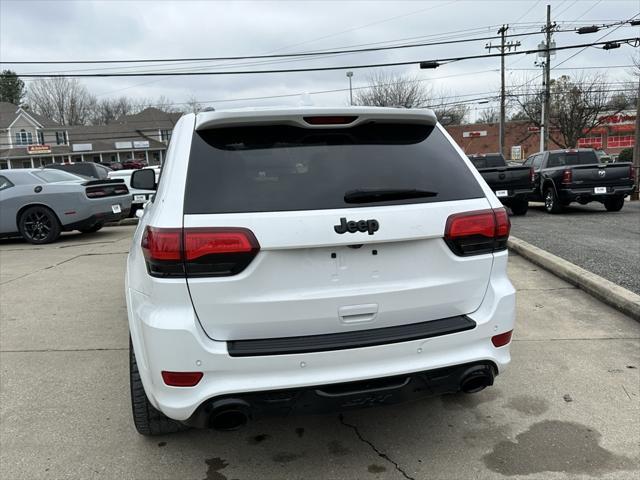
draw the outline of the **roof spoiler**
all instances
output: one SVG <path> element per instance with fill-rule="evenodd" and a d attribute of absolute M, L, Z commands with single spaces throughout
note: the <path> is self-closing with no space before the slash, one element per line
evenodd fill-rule
<path fill-rule="evenodd" d="M 124 179 L 119 178 L 121 179 L 104 179 L 92 180 L 85 182 L 82 183 L 83 186 L 89 186 L 105 184 L 115 184 L 124 183 Z"/>
<path fill-rule="evenodd" d="M 320 108 L 252 110 L 222 111 L 206 112 L 197 115 L 195 121 L 195 130 L 202 130 L 219 127 L 275 125 L 288 125 L 312 129 L 343 128 L 350 128 L 362 124 L 372 122 L 420 124 L 434 126 L 438 122 L 432 110 L 424 109 L 412 109 L 365 107 L 348 107 L 346 108 Z M 336 122 L 337 118 L 347 119 L 350 121 Z M 327 121 L 323 122 L 324 117 Z"/>

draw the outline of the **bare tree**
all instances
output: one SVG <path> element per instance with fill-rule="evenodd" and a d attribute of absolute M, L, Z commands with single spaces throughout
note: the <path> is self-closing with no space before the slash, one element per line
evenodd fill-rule
<path fill-rule="evenodd" d="M 204 105 L 198 102 L 197 97 L 196 99 L 195 95 L 191 95 L 188 100 L 185 106 L 184 111 L 186 113 L 199 113 L 205 109 Z"/>
<path fill-rule="evenodd" d="M 135 106 L 132 100 L 125 96 L 112 99 L 104 99 L 96 103 L 91 119 L 91 123 L 95 125 L 104 125 L 109 124 L 126 115 L 132 114 L 135 110 Z"/>
<path fill-rule="evenodd" d="M 181 111 L 172 100 L 164 96 L 161 96 L 155 99 L 151 98 L 145 98 L 139 99 L 136 103 L 136 111 L 138 112 L 143 110 L 147 108 L 155 108 L 163 111 L 169 113 L 173 113 Z"/>
<path fill-rule="evenodd" d="M 443 91 L 436 95 L 431 88 L 415 77 L 396 75 L 378 71 L 369 77 L 369 86 L 358 92 L 354 99 L 354 104 L 359 105 L 405 108 L 429 108 L 433 109 L 440 122 L 445 125 L 462 123 L 468 114 L 468 106 L 457 102 Z"/>
<path fill-rule="evenodd" d="M 426 103 L 430 100 L 430 91 L 416 78 L 386 73 L 381 71 L 378 71 L 370 75 L 367 88 L 356 93 L 354 100 L 355 105 L 407 108 L 417 108 L 424 107 Z"/>
<path fill-rule="evenodd" d="M 477 119 L 475 123 L 484 123 L 488 124 L 493 123 L 497 123 L 500 118 L 500 113 L 498 109 L 493 107 L 491 107 L 482 110 Z"/>
<path fill-rule="evenodd" d="M 616 113 L 622 110 L 620 103 L 612 102 L 613 98 L 602 76 L 597 75 L 589 77 L 584 76 L 573 80 L 566 75 L 552 81 L 550 88 L 551 98 L 550 127 L 550 138 L 562 148 L 575 148 L 579 139 L 601 124 L 602 113 Z M 516 99 L 520 109 L 512 119 L 525 119 L 538 126 L 541 124 L 541 112 L 543 100 L 543 92 L 535 90 L 530 84 L 523 90 L 511 95 Z"/>
<path fill-rule="evenodd" d="M 34 112 L 49 118 L 63 125 L 81 125 L 89 123 L 96 104 L 96 99 L 77 79 L 61 78 L 38 79 L 29 86 L 27 98 L 28 105 Z"/>

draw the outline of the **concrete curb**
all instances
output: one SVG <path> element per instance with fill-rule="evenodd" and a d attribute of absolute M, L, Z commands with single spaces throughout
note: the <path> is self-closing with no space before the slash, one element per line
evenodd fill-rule
<path fill-rule="evenodd" d="M 603 302 L 640 322 L 640 296 L 606 279 L 584 269 L 570 262 L 515 237 L 511 236 L 508 241 L 508 248 L 537 265 L 542 267 L 564 280 L 576 286 Z"/>

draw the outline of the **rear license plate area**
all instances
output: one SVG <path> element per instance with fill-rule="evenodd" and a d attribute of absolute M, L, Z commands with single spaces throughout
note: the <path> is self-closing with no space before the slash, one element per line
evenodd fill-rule
<path fill-rule="evenodd" d="M 507 197 L 508 195 L 508 190 L 499 190 L 495 192 L 496 196 L 500 198 L 501 197 Z"/>
<path fill-rule="evenodd" d="M 595 187 L 594 190 L 594 194 L 606 194 L 607 192 L 607 187 Z"/>

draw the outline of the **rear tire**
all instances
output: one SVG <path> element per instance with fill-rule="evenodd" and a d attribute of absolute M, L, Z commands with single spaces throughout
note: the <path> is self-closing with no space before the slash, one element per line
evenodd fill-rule
<path fill-rule="evenodd" d="M 622 196 L 616 196 L 605 200 L 604 203 L 606 210 L 609 211 L 615 212 L 619 211 L 623 208 L 624 204 L 624 197 Z"/>
<path fill-rule="evenodd" d="M 98 231 L 103 228 L 104 225 L 102 223 L 98 223 L 89 228 L 80 229 L 79 231 L 86 234 L 93 233 L 97 232 Z"/>
<path fill-rule="evenodd" d="M 130 338 L 129 345 L 130 367 L 130 384 L 132 408 L 134 424 L 137 431 L 142 435 L 148 436 L 161 435 L 187 430 L 188 427 L 178 422 L 167 417 L 150 403 L 142 384 L 139 373 L 131 340 Z"/>
<path fill-rule="evenodd" d="M 554 214 L 561 212 L 562 206 L 559 200 L 553 187 L 550 187 L 545 190 L 544 200 L 546 212 Z"/>
<path fill-rule="evenodd" d="M 513 201 L 510 206 L 513 215 L 519 216 L 524 215 L 527 213 L 528 209 L 528 200 L 526 199 L 519 199 Z"/>
<path fill-rule="evenodd" d="M 61 231 L 61 227 L 58 219 L 54 212 L 48 208 L 43 206 L 34 206 L 26 209 L 20 216 L 18 220 L 18 228 L 20 233 L 25 240 L 32 244 L 44 244 L 51 243 L 59 238 Z"/>

